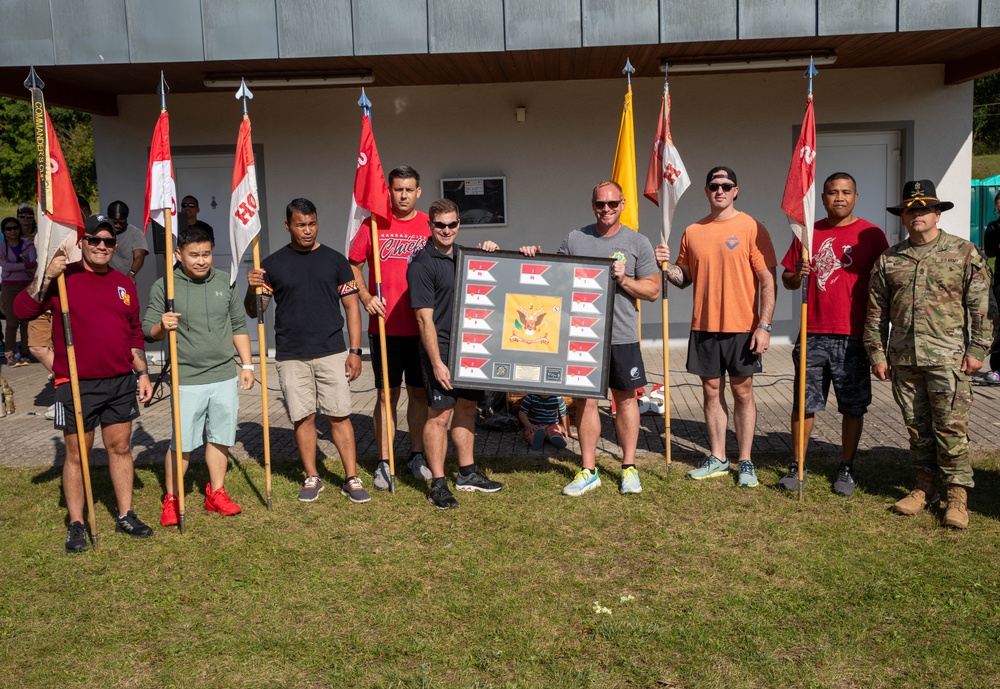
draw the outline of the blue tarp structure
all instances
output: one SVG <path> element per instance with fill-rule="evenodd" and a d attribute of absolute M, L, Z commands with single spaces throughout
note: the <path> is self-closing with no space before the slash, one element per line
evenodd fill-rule
<path fill-rule="evenodd" d="M 980 180 L 971 180 L 971 202 L 970 239 L 975 245 L 981 248 L 983 234 L 987 225 L 997 217 L 994 206 L 994 199 L 1000 190 L 1000 174 Z"/>

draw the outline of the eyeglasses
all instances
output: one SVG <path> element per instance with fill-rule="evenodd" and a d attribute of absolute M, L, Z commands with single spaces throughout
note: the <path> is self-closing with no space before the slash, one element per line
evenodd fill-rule
<path fill-rule="evenodd" d="M 606 207 L 613 210 L 617 209 L 622 202 L 621 198 L 620 200 L 604 201 L 592 200 L 593 206 L 597 209 L 602 209 Z"/>
<path fill-rule="evenodd" d="M 432 224 L 438 229 L 455 229 L 460 225 L 459 221 L 454 221 L 450 223 L 446 223 L 437 221 L 433 221 Z"/>
<path fill-rule="evenodd" d="M 729 183 L 710 183 L 708 186 L 709 190 L 713 192 L 717 191 L 721 188 L 725 192 L 729 192 L 733 190 L 736 185 Z"/>
<path fill-rule="evenodd" d="M 117 243 L 117 237 L 102 237 L 90 235 L 86 235 L 82 238 L 89 246 L 96 247 L 103 243 L 106 248 L 114 248 Z"/>
<path fill-rule="evenodd" d="M 181 204 L 182 209 L 183 208 L 193 208 L 198 207 L 196 203 L 189 202 L 185 202 Z"/>
<path fill-rule="evenodd" d="M 23 218 L 34 218 L 34 214 L 32 213 L 20 213 L 16 215 L 18 216 L 16 217 Z"/>

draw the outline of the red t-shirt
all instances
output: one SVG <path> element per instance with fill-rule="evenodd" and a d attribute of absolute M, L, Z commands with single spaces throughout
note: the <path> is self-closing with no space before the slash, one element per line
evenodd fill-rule
<path fill-rule="evenodd" d="M 428 215 L 418 211 L 415 216 L 407 221 L 393 218 L 388 229 L 378 228 L 382 286 L 382 295 L 386 302 L 386 336 L 419 336 L 419 330 L 415 315 L 411 307 L 406 274 L 411 255 L 423 248 L 430 236 Z M 371 224 L 368 218 L 363 223 L 350 247 L 348 258 L 352 263 L 368 262 L 368 291 L 376 295 L 374 257 L 371 248 Z M 376 335 L 379 331 L 379 318 L 369 316 L 369 332 Z"/>
<path fill-rule="evenodd" d="M 123 375 L 133 370 L 133 349 L 145 350 L 138 298 L 135 285 L 127 276 L 115 270 L 102 273 L 87 271 L 81 263 L 72 263 L 65 270 L 70 322 L 72 330 L 79 379 L 101 379 Z M 57 383 L 66 381 L 70 377 L 57 283 L 51 280 L 46 296 L 41 303 L 34 302 L 26 289 L 17 296 L 14 311 L 19 319 L 30 320 L 51 308 L 53 314 L 52 331 L 54 350 L 53 372 Z"/>
<path fill-rule="evenodd" d="M 808 306 L 807 331 L 811 333 L 862 336 L 866 313 L 871 271 L 876 260 L 889 246 L 883 230 L 859 217 L 855 222 L 843 227 L 831 227 L 826 219 L 816 222 L 814 226 L 812 255 L 807 297 Z M 794 272 L 801 253 L 801 243 L 795 238 L 781 263 L 785 269 Z"/>

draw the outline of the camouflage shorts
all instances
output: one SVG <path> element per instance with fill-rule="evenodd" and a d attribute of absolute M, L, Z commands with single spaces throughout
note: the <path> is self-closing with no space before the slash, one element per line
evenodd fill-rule
<path fill-rule="evenodd" d="M 806 370 L 806 413 L 811 414 L 825 410 L 831 382 L 838 402 L 838 413 L 849 416 L 864 416 L 872 399 L 871 377 L 867 355 L 860 336 L 825 334 L 814 334 L 807 337 Z M 800 343 L 797 341 L 793 349 L 795 372 L 793 411 L 798 412 L 798 402 Z"/>

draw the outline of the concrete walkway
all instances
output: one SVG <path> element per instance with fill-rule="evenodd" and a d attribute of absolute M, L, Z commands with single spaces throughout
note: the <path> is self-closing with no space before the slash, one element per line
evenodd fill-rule
<path fill-rule="evenodd" d="M 43 415 L 47 406 L 52 403 L 53 389 L 41 364 L 13 368 L 3 367 L 0 373 L 15 388 L 16 413 L 0 419 L 0 467 L 45 467 L 61 464 L 64 456 L 62 436 Z M 764 373 L 754 377 L 758 414 L 754 452 L 792 455 L 789 422 L 794 391 L 791 345 L 775 345 L 764 358 Z M 688 462 L 707 453 L 699 379 L 684 372 L 686 347 L 670 348 L 672 452 L 675 459 Z M 171 434 L 171 409 L 168 379 L 133 426 L 133 449 L 137 464 L 161 463 Z M 874 400 L 868 414 L 860 449 L 907 448 L 906 434 L 888 382 L 874 381 Z M 359 459 L 370 472 L 376 459 L 371 415 L 376 395 L 370 365 L 366 356 L 362 376 L 352 384 L 354 399 L 352 420 L 355 428 Z M 989 385 L 977 374 L 971 423 L 972 441 L 977 448 L 1000 447 L 1000 385 Z M 231 452 L 235 460 L 263 459 L 260 390 L 242 392 L 237 441 Z M 269 365 L 271 454 L 273 462 L 298 461 L 293 432 L 286 413 L 273 364 Z M 476 455 L 483 458 L 533 455 L 517 430 L 479 428 L 476 435 Z M 832 392 L 830 410 L 818 414 L 809 453 L 834 453 L 840 450 L 840 421 Z M 664 416 L 643 415 L 638 449 L 643 453 L 664 454 Z M 614 455 L 619 453 L 609 403 L 602 406 L 602 430 L 601 451 Z M 643 348 L 649 381 L 662 382 L 662 348 Z M 407 457 L 409 442 L 403 412 L 396 444 L 396 459 Z M 320 454 L 337 458 L 325 420 L 320 422 Z M 95 464 L 107 464 L 104 449 L 97 449 L 92 459 Z M 735 457 L 735 439 L 730 426 L 728 445 L 730 456 Z M 563 453 L 569 458 L 579 451 L 573 440 Z M 193 453 L 193 461 L 203 461 L 203 450 Z M 98 433 L 94 448 L 102 448 Z M 158 369 L 151 368 L 154 381 Z"/>

